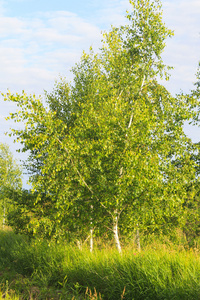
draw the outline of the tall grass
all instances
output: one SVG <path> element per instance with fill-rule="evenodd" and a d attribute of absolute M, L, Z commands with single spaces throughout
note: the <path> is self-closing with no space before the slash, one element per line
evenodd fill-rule
<path fill-rule="evenodd" d="M 124 299 L 138 300 L 147 299 L 172 300 L 179 299 L 184 300 L 200 299 L 200 258 L 198 252 L 199 251 L 180 249 L 172 245 L 151 244 L 139 253 L 131 246 L 125 248 L 121 256 L 114 248 L 101 250 L 95 249 L 92 254 L 86 248 L 81 251 L 72 245 L 60 244 L 62 245 L 53 244 L 49 245 L 45 242 L 34 241 L 30 241 L 24 237 L 15 235 L 11 232 L 0 232 L 0 279 L 2 283 L 2 288 L 8 281 L 8 289 L 15 289 L 17 293 L 24 296 L 19 299 L 71 299 L 75 297 L 74 299 L 109 299 L 113 300 Z"/>

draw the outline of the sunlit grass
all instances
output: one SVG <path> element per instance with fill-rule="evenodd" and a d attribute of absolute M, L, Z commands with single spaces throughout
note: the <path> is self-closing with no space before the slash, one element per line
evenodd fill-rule
<path fill-rule="evenodd" d="M 136 300 L 149 299 L 155 300 L 166 299 L 196 300 L 200 299 L 200 258 L 198 250 L 186 250 L 182 247 L 178 247 L 171 244 L 152 243 L 139 252 L 131 245 L 125 247 L 121 256 L 113 247 L 106 248 L 99 250 L 95 248 L 92 255 L 86 247 L 81 250 L 73 245 L 62 244 L 58 245 L 54 244 L 49 245 L 45 242 L 40 242 L 36 240 L 31 242 L 26 238 L 16 235 L 11 232 L 0 232 L 0 275 L 2 294 L 6 291 L 15 291 L 23 299 L 73 299 L 111 299 L 115 300 L 120 299 L 132 299 Z M 7 292 L 7 297 L 12 296 L 12 293 Z M 19 299 L 17 297 L 9 299 Z"/>

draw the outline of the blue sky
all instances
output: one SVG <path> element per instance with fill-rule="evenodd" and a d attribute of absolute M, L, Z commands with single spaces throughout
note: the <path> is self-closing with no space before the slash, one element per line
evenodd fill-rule
<path fill-rule="evenodd" d="M 101 31 L 108 30 L 111 24 L 118 26 L 126 22 L 124 16 L 126 11 L 130 6 L 128 0 L 53 0 L 0 0 L 0 91 L 5 92 L 8 88 L 13 92 L 20 92 L 24 90 L 29 93 L 43 94 L 44 90 L 51 91 L 55 81 L 61 75 L 71 80 L 72 76 L 70 72 L 71 67 L 78 61 L 83 50 L 88 50 L 91 44 L 97 50 L 101 44 Z M 164 19 L 167 26 L 175 31 L 175 36 L 167 41 L 167 46 L 163 58 L 166 64 L 176 67 L 171 73 L 171 81 L 165 85 L 173 93 L 181 91 L 188 92 L 193 86 L 200 56 L 200 0 L 163 0 Z M 14 109 L 14 105 L 0 101 L 0 141 L 8 143 L 13 153 L 18 146 L 13 144 L 13 140 L 3 134 L 12 124 L 3 120 L 5 116 Z M 200 141 L 200 129 L 186 126 L 186 133 L 195 141 Z M 20 154 L 15 153 L 15 158 L 21 159 Z"/>

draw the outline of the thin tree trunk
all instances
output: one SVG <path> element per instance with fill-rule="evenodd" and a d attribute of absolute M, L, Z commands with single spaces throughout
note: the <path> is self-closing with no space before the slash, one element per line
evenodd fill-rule
<path fill-rule="evenodd" d="M 4 204 L 3 211 L 3 230 L 5 226 L 6 211 L 5 213 L 5 206 Z"/>
<path fill-rule="evenodd" d="M 140 241 L 140 237 L 138 224 L 137 223 L 136 237 L 136 242 L 139 253 L 141 250 Z"/>
<path fill-rule="evenodd" d="M 93 205 L 91 205 L 91 210 L 90 225 L 90 252 L 94 251 L 93 250 L 93 229 L 94 231 L 93 226 L 93 220 L 92 216 L 93 212 Z"/>
<path fill-rule="evenodd" d="M 77 241 L 77 245 L 80 251 L 81 249 L 82 251 L 82 244 L 78 239 Z"/>
<path fill-rule="evenodd" d="M 94 251 L 93 250 L 93 228 L 90 228 L 90 252 Z"/>
<path fill-rule="evenodd" d="M 115 216 L 113 219 L 113 228 L 115 243 L 117 248 L 120 254 L 122 251 L 119 238 L 118 229 L 118 216 Z"/>

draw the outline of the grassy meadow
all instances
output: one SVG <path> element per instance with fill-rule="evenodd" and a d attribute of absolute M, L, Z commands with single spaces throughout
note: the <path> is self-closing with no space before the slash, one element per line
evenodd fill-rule
<path fill-rule="evenodd" d="M 17 235 L 10 231 L 0 231 L 0 297 L 6 299 L 75 299 L 107 299 L 114 300 L 129 299 L 140 300 L 144 299 L 155 300 L 167 299 L 172 300 L 179 299 L 184 300 L 196 300 L 200 299 L 200 255 L 198 247 L 191 249 L 167 243 L 163 244 L 159 242 L 152 241 L 150 245 L 145 245 L 139 253 L 131 244 L 125 246 L 121 255 L 117 253 L 114 247 L 102 247 L 102 249 L 94 249 L 92 254 L 87 247 L 80 250 L 74 245 L 48 243 L 36 240 L 29 241 L 27 237 Z"/>

